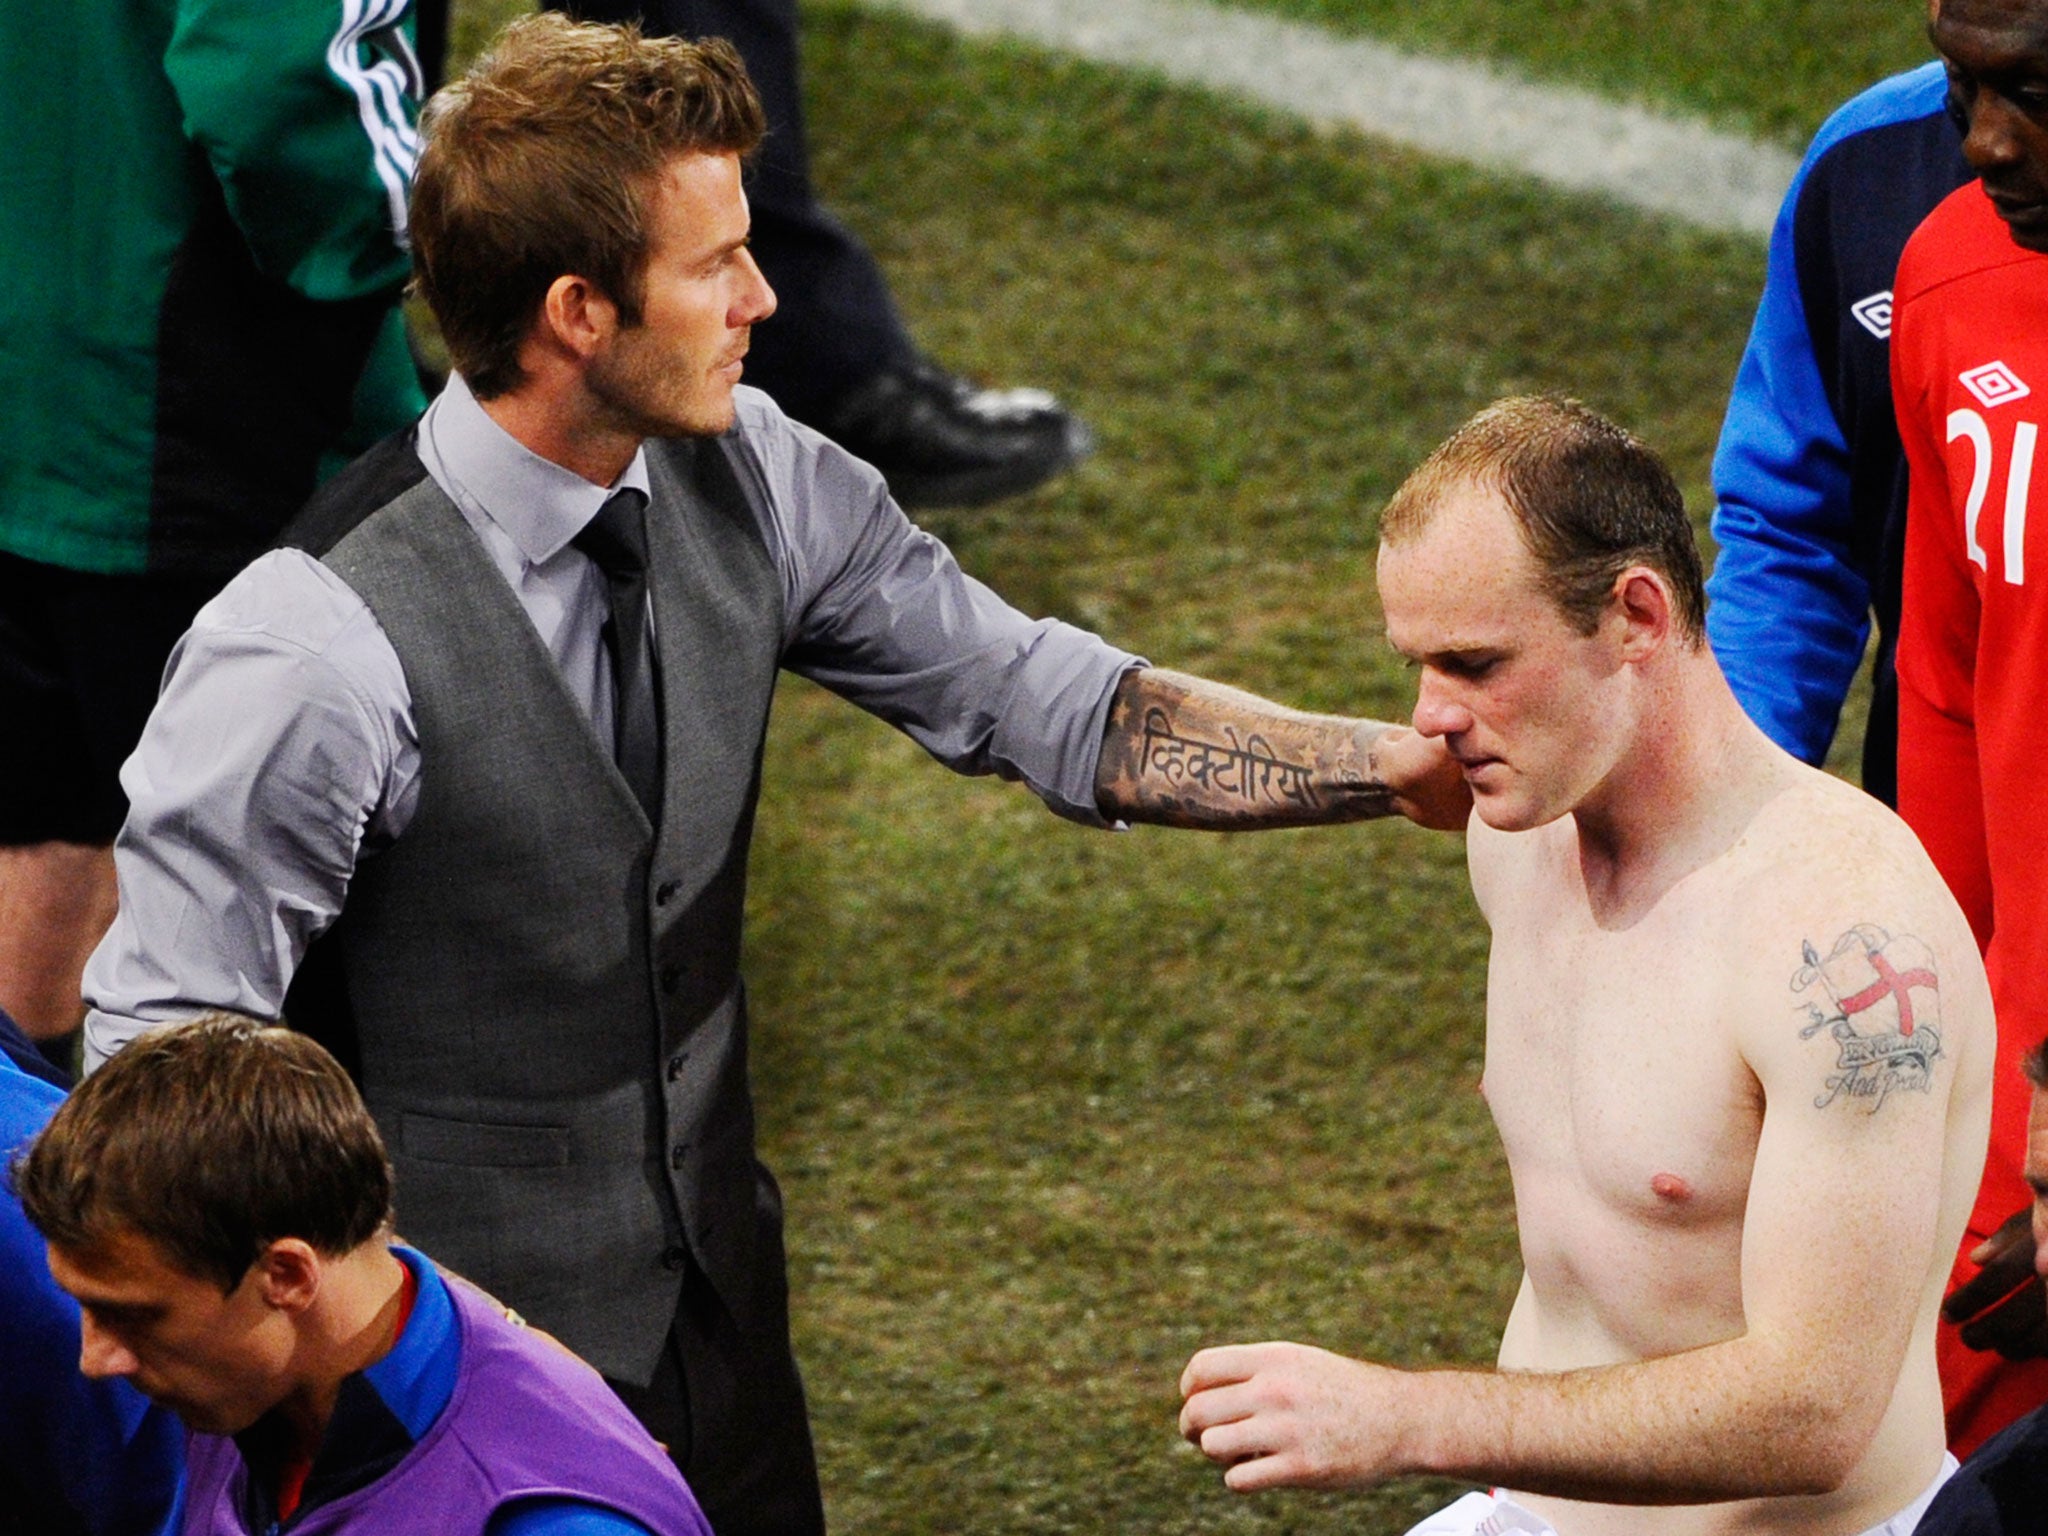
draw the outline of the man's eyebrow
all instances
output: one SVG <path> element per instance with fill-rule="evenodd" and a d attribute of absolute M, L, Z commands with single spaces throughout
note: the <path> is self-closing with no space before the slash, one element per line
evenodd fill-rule
<path fill-rule="evenodd" d="M 711 248 L 704 256 L 705 262 L 720 259 L 740 249 L 749 247 L 752 242 L 751 230 L 735 239 L 723 242 Z"/>
<path fill-rule="evenodd" d="M 1407 651 L 1389 640 L 1389 644 L 1411 665 L 1471 662 L 1480 659 L 1497 659 L 1507 653 L 1507 646 L 1495 643 L 1480 643 L 1447 646 L 1431 650 Z"/>

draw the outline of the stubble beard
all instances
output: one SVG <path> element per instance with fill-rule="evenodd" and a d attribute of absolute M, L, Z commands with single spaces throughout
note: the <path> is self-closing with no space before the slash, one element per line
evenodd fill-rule
<path fill-rule="evenodd" d="M 700 400 L 678 399 L 688 392 L 678 387 L 681 371 L 638 356 L 624 359 L 610 358 L 586 374 L 586 387 L 601 407 L 600 422 L 608 429 L 640 438 L 709 438 L 721 436 L 732 428 L 737 415 L 731 386 L 706 390 Z"/>

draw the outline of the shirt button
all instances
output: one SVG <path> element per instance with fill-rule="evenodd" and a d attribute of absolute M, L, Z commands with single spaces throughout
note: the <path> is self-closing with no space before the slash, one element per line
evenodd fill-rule
<path fill-rule="evenodd" d="M 668 1081 L 673 1082 L 677 1081 L 682 1074 L 687 1057 L 687 1051 L 680 1051 L 670 1058 L 667 1064 L 666 1073 Z"/>
<path fill-rule="evenodd" d="M 681 1169 L 688 1151 L 688 1143 L 677 1143 L 670 1148 L 670 1164 L 672 1169 Z"/>
<path fill-rule="evenodd" d="M 660 883 L 655 895 L 655 901 L 658 906 L 665 906 L 671 902 L 679 891 L 681 881 L 671 880 Z"/>
<path fill-rule="evenodd" d="M 664 1249 L 660 1257 L 660 1262 L 663 1268 L 672 1272 L 680 1272 L 685 1268 L 687 1261 L 687 1250 L 679 1244 L 673 1244 Z"/>

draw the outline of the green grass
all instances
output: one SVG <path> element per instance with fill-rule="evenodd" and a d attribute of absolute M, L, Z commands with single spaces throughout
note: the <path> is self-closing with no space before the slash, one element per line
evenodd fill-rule
<path fill-rule="evenodd" d="M 1922 0 L 1230 0 L 1237 4 L 1388 41 L 1420 52 L 1484 58 L 1527 75 L 1589 87 L 1606 93 L 1703 113 L 1733 127 L 1801 145 L 1835 105 L 1886 75 L 1931 59 Z"/>
<path fill-rule="evenodd" d="M 1397 1532 L 1453 1490 L 1418 1480 L 1359 1495 L 1233 1497 L 1174 1433 L 1176 1375 L 1194 1347 L 1232 1339 L 1290 1336 L 1410 1365 L 1490 1360 L 1518 1276 L 1509 1182 L 1479 1094 L 1486 937 L 1466 889 L 1460 840 L 1389 825 L 1227 838 L 1145 829 L 1111 836 L 1057 822 L 1017 788 L 950 777 L 901 738 L 803 683 L 779 699 L 753 873 L 748 952 L 763 1148 L 787 1192 L 795 1312 L 834 1528 L 846 1532 Z M 1384 644 L 1371 575 L 1375 510 L 1409 467 L 1469 411 L 1510 390 L 1569 389 L 1662 445 L 1703 518 L 1708 457 L 1762 273 L 1762 251 L 1123 75 L 832 4 L 807 10 L 813 138 L 821 190 L 881 255 L 918 337 L 940 359 L 988 379 L 1054 386 L 1097 426 L 1098 454 L 1070 480 L 1018 503 L 930 519 L 972 570 L 1024 607 L 1081 621 L 1154 658 L 1315 707 L 1399 716 L 1411 685 Z"/>

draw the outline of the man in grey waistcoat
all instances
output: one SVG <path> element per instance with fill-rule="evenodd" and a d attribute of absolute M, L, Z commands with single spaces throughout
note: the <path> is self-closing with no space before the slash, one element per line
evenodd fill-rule
<path fill-rule="evenodd" d="M 1399 814 L 1462 826 L 1466 802 L 1455 766 L 1410 731 L 1298 712 L 1148 665 L 1067 624 L 1026 618 L 960 571 L 945 547 L 906 521 L 875 472 L 738 384 L 750 332 L 776 302 L 749 255 L 741 162 L 761 136 L 760 106 L 731 50 L 541 16 L 522 21 L 430 108 L 413 209 L 416 276 L 457 364 L 447 389 L 412 431 L 373 450 L 320 494 L 286 536 L 204 610 L 174 656 L 157 710 L 123 778 L 133 809 L 118 843 L 121 916 L 87 970 L 88 1060 L 102 1060 L 138 1031 L 215 1007 L 304 1023 L 346 1001 L 342 1038 L 398 1170 L 404 1232 L 591 1359 L 677 1460 L 720 1534 L 820 1532 L 822 1505 L 787 1323 L 779 1193 L 755 1157 L 738 956 L 745 866 L 770 699 L 779 667 L 809 676 L 902 729 L 955 770 L 1022 779 L 1059 815 L 1243 829 Z"/>

